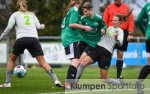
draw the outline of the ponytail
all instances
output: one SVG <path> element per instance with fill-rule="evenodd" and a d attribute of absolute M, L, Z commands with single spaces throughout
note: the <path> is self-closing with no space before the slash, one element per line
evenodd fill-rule
<path fill-rule="evenodd" d="M 64 12 L 63 17 L 65 17 L 67 13 L 70 9 L 72 7 L 76 5 L 74 4 L 79 4 L 79 0 L 71 0 L 71 1 L 67 8 Z"/>
<path fill-rule="evenodd" d="M 27 1 L 25 0 L 17 0 L 17 6 L 18 10 L 20 7 L 20 3 L 22 3 L 24 8 L 27 9 Z"/>

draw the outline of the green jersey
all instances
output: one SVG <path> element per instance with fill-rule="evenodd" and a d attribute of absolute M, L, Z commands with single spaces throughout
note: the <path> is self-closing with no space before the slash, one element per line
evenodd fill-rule
<path fill-rule="evenodd" d="M 63 46 L 66 47 L 70 44 L 74 42 L 76 42 L 80 41 L 80 30 L 78 29 L 70 28 L 69 25 L 72 24 L 78 23 L 80 19 L 80 15 L 78 9 L 79 8 L 73 7 L 67 12 L 67 14 L 63 20 L 62 25 L 62 30 L 61 34 L 62 42 Z"/>
<path fill-rule="evenodd" d="M 83 25 L 89 26 L 93 29 L 92 30 L 91 32 L 84 31 L 86 30 L 81 31 L 81 41 L 82 41 L 94 47 L 96 46 L 98 41 L 100 41 L 101 35 L 101 29 L 105 29 L 106 31 L 106 27 L 107 27 L 101 16 L 100 16 L 96 14 L 94 14 L 93 18 L 90 18 L 85 16 L 81 17 L 81 21 Z"/>
<path fill-rule="evenodd" d="M 138 16 L 138 20 L 136 21 L 138 21 L 138 25 L 141 30 L 142 33 L 146 33 L 146 40 L 149 39 L 150 39 L 150 2 L 148 3 L 144 6 L 142 10 Z M 144 26 L 143 21 L 144 19 L 148 19 L 146 21 L 146 26 Z"/>
<path fill-rule="evenodd" d="M 67 18 L 64 17 L 61 24 L 61 33 L 62 35 L 65 31 L 65 19 Z M 61 36 L 61 40 L 63 37 L 64 36 Z"/>

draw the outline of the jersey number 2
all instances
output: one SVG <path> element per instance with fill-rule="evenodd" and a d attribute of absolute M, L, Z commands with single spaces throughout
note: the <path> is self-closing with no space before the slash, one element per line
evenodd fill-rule
<path fill-rule="evenodd" d="M 25 25 L 30 25 L 30 17 L 28 16 L 24 16 L 25 21 Z"/>

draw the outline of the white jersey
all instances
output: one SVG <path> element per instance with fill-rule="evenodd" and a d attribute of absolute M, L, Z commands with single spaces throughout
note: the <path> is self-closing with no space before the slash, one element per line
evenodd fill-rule
<path fill-rule="evenodd" d="M 9 30 L 12 29 L 13 27 L 14 26 L 15 26 L 16 32 L 16 39 L 18 39 L 24 37 L 33 37 L 38 38 L 37 28 L 38 29 L 43 29 L 44 27 L 44 26 L 40 24 L 38 19 L 37 18 L 34 13 L 30 12 L 22 12 L 18 11 L 14 13 L 13 13 L 10 18 L 8 24 L 8 26 L 7 27 L 4 32 L 6 32 L 11 31 Z M 8 30 L 7 28 L 9 28 L 11 29 Z"/>
<path fill-rule="evenodd" d="M 112 26 L 108 27 L 108 28 L 106 32 L 106 34 L 104 34 L 101 38 L 101 39 L 97 44 L 102 47 L 106 49 L 110 52 L 112 53 L 114 49 L 114 47 L 117 43 L 119 46 L 122 46 L 123 42 L 124 34 L 122 29 L 120 28 L 115 28 Z M 118 37 L 117 38 L 116 40 L 114 36 L 117 34 Z"/>

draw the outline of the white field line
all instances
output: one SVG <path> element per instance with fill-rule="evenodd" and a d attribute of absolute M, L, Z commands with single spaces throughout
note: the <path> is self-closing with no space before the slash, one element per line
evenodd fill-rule
<path fill-rule="evenodd" d="M 80 93 L 86 93 L 99 92 L 112 92 L 123 91 L 127 90 L 128 91 L 136 91 L 136 89 L 115 89 L 113 90 L 99 90 L 85 91 L 74 91 L 70 92 L 72 91 L 68 92 L 60 92 L 46 93 L 38 93 L 41 94 L 70 94 L 77 93 L 75 94 Z M 150 91 L 150 88 L 145 88 L 144 90 Z"/>

